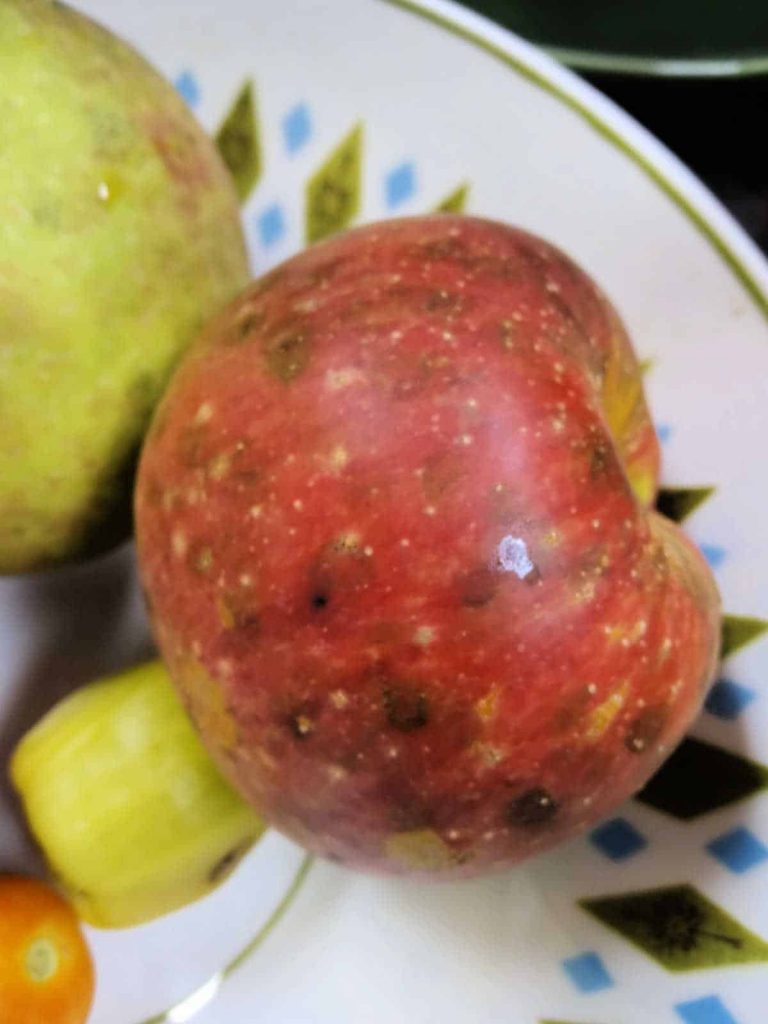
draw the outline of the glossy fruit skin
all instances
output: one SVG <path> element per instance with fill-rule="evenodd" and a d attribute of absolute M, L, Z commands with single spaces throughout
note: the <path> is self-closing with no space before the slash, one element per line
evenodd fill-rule
<path fill-rule="evenodd" d="M 503 868 L 590 826 L 643 784 L 680 738 L 697 712 L 716 667 L 720 602 L 710 571 L 678 527 L 651 511 L 658 471 L 658 445 L 646 408 L 637 363 L 618 316 L 590 279 L 556 248 L 519 230 L 476 219 L 443 216 L 381 223 L 346 234 L 296 257 L 250 288 L 207 332 L 175 376 L 143 452 L 136 501 L 140 561 L 159 643 L 202 735 L 228 777 L 272 823 L 316 852 L 360 868 L 454 878 Z"/>
<path fill-rule="evenodd" d="M 219 155 L 175 90 L 132 49 L 74 10 L 50 0 L 4 0 L 0 5 L 0 122 L 3 126 L 0 184 L 0 573 L 25 572 L 75 560 L 108 548 L 129 535 L 132 482 L 137 452 L 150 415 L 177 359 L 205 322 L 246 284 L 249 274 L 235 190 Z"/>
<path fill-rule="evenodd" d="M 74 911 L 68 903 L 48 885 L 36 879 L 13 875 L 0 875 L 0 1019 L 9 1024 L 85 1024 L 93 1000 L 94 986 L 94 969 L 91 957 Z"/>

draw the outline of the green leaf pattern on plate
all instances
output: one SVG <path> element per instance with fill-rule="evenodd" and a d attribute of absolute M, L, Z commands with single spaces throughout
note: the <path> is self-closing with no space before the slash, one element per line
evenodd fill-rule
<path fill-rule="evenodd" d="M 768 768 L 722 748 L 690 736 L 683 741 L 636 797 L 638 801 L 683 821 L 694 819 L 758 793 L 768 787 Z"/>
<path fill-rule="evenodd" d="M 460 214 L 465 212 L 469 194 L 470 187 L 468 183 L 464 182 L 442 200 L 435 208 L 435 212 Z"/>
<path fill-rule="evenodd" d="M 256 101 L 253 83 L 249 80 L 244 83 L 217 132 L 215 138 L 217 147 L 234 180 L 241 203 L 245 202 L 261 176 L 262 168 L 261 148 L 259 136 Z"/>
<path fill-rule="evenodd" d="M 306 187 L 305 228 L 306 240 L 310 245 L 348 227 L 358 214 L 360 207 L 363 140 L 363 125 L 358 123 L 333 151 L 310 179 Z"/>
<path fill-rule="evenodd" d="M 745 616 L 725 615 L 723 619 L 722 631 L 721 658 L 724 659 L 762 637 L 768 630 L 768 621 L 753 617 Z"/>
<path fill-rule="evenodd" d="M 580 901 L 579 905 L 598 920 L 637 946 L 668 970 L 677 972 L 750 963 L 768 963 L 768 942 L 753 933 L 690 885 L 685 884 Z"/>
<path fill-rule="evenodd" d="M 676 522 L 681 523 L 716 492 L 713 486 L 703 486 L 701 487 L 674 487 L 662 488 L 658 495 L 656 505 L 659 512 Z"/>

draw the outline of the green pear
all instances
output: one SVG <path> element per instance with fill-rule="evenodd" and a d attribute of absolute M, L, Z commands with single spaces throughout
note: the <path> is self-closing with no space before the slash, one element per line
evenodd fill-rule
<path fill-rule="evenodd" d="M 179 96 L 133 49 L 93 22 L 54 0 L 0 0 L 0 523 L 0 573 L 21 572 L 70 561 L 109 547 L 128 533 L 131 483 L 135 457 L 150 415 L 176 361 L 202 324 L 246 284 L 249 273 L 235 189 L 220 157 Z"/>
<path fill-rule="evenodd" d="M 194 730 L 161 663 L 153 662 L 88 685 L 63 700 L 22 738 L 11 759 L 11 777 L 21 797 L 31 831 L 40 844 L 55 875 L 84 920 L 99 927 L 121 927 L 141 923 L 178 908 L 214 890 L 263 831 L 262 821 L 221 777 Z"/>

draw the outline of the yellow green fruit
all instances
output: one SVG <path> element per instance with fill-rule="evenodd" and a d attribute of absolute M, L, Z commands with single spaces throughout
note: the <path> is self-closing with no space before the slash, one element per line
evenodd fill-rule
<path fill-rule="evenodd" d="M 214 890 L 263 831 L 263 823 L 218 773 L 192 727 L 161 663 L 155 661 L 83 688 L 62 701 L 22 739 L 11 760 L 11 776 L 21 798 L 32 831 L 43 850 L 55 875 L 85 921 L 100 927 L 124 927 L 144 922 L 180 907 Z"/>
<path fill-rule="evenodd" d="M 237 200 L 231 179 L 216 151 L 179 96 L 135 51 L 87 18 L 52 0 L 0 0 L 0 486 L 0 572 L 21 572 L 69 560 L 109 546 L 128 531 L 132 464 L 151 412 L 175 362 L 205 320 L 242 288 L 249 276 Z"/>

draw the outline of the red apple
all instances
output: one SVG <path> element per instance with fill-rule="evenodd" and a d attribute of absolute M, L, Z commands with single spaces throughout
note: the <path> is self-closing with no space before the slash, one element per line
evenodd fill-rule
<path fill-rule="evenodd" d="M 325 856 L 366 869 L 462 877 L 509 865 L 594 823 L 643 784 L 680 739 L 697 712 L 716 666 L 720 601 L 709 569 L 678 527 L 652 511 L 659 457 L 634 354 L 617 314 L 589 277 L 553 246 L 519 230 L 476 219 L 442 216 L 375 224 L 309 249 L 255 284 L 211 327 L 175 376 L 142 457 L 136 504 L 140 561 L 160 645 L 189 711 L 226 776 L 276 827 Z"/>

